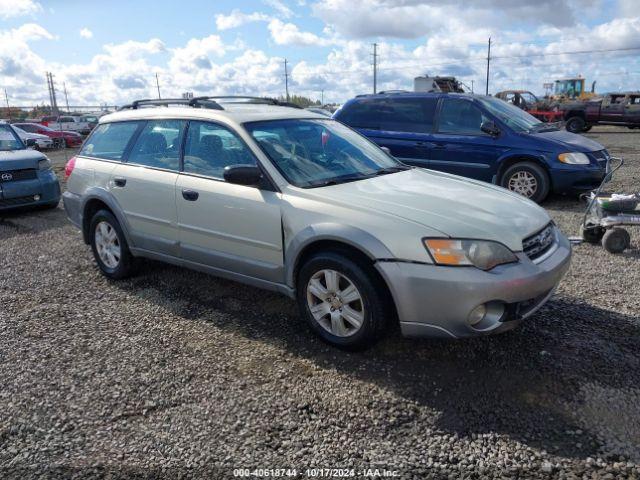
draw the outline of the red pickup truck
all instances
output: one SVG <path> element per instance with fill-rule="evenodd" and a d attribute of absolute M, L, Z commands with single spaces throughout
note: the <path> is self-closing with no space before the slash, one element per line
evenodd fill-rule
<path fill-rule="evenodd" d="M 587 131 L 594 125 L 615 125 L 626 126 L 630 128 L 640 128 L 640 92 L 621 92 L 617 93 L 610 93 L 603 96 L 586 101 L 568 103 L 560 106 L 561 112 L 563 110 L 566 129 L 573 133 L 579 133 Z"/>

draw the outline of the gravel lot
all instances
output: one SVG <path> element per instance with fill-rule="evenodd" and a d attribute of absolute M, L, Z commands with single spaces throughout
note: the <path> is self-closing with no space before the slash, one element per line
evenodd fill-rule
<path fill-rule="evenodd" d="M 640 236 L 633 231 L 631 249 L 616 257 L 591 244 L 576 247 L 572 267 L 553 300 L 522 328 L 499 336 L 459 341 L 412 341 L 395 334 L 364 353 L 343 353 L 319 343 L 297 317 L 294 302 L 281 296 L 158 263 L 147 262 L 138 277 L 114 284 L 101 276 L 79 234 L 59 206 L 56 210 L 12 213 L 0 219 L 0 478 L 233 478 L 233 468 L 297 468 L 301 478 L 305 467 L 394 470 L 399 478 L 640 478 Z M 612 186 L 614 190 L 640 191 L 640 133 L 602 126 L 588 135 L 628 160 Z M 566 234 L 577 234 L 583 206 L 573 198 L 552 198 L 545 205 Z M 50 155 L 61 173 L 66 153 Z"/>

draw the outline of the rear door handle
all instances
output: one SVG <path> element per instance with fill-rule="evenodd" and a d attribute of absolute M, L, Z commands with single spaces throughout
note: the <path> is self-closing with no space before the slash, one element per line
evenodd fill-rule
<path fill-rule="evenodd" d="M 199 197 L 199 193 L 195 191 L 191 190 L 182 190 L 182 195 L 185 200 L 190 201 L 196 201 Z"/>
<path fill-rule="evenodd" d="M 126 179 L 121 177 L 116 177 L 115 179 L 114 177 L 114 182 L 115 186 L 120 187 L 125 187 L 126 183 Z"/>

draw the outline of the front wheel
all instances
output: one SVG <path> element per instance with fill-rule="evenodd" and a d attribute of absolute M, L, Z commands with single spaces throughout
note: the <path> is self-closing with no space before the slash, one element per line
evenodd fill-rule
<path fill-rule="evenodd" d="M 299 310 L 314 332 L 331 345 L 346 349 L 357 349 L 365 347 L 376 341 L 384 330 L 389 316 L 387 296 L 384 287 L 372 268 L 364 263 L 356 262 L 341 254 L 332 252 L 317 253 L 302 266 L 298 275 L 297 288 L 297 299 Z"/>
<path fill-rule="evenodd" d="M 530 162 L 521 162 L 513 165 L 506 169 L 501 178 L 501 186 L 532 200 L 538 203 L 542 202 L 548 195 L 550 188 L 550 180 L 545 170 L 537 164 Z"/>
<path fill-rule="evenodd" d="M 116 218 L 110 211 L 104 210 L 100 210 L 93 216 L 90 226 L 90 242 L 94 257 L 102 273 L 107 277 L 113 279 L 122 279 L 130 276 L 133 270 L 134 263 L 134 259 L 130 252 L 122 230 Z"/>
<path fill-rule="evenodd" d="M 586 127 L 586 123 L 584 119 L 580 117 L 575 116 L 570 118 L 566 121 L 565 126 L 566 130 L 572 133 L 579 133 L 583 132 L 585 127 Z"/>

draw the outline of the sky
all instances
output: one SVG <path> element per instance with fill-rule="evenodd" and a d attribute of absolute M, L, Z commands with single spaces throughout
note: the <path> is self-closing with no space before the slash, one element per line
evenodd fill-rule
<path fill-rule="evenodd" d="M 162 97 L 178 97 L 186 91 L 199 95 L 281 95 L 285 93 L 284 59 L 288 62 L 289 93 L 340 103 L 356 95 L 373 91 L 372 43 L 378 43 L 378 89 L 412 89 L 415 75 L 454 75 L 477 92 L 485 91 L 487 42 L 492 37 L 489 92 L 522 88 L 542 95 L 544 83 L 581 74 L 589 87 L 594 80 L 598 92 L 640 89 L 640 0 L 210 0 L 152 1 L 0 0 L 0 89 L 5 88 L 11 105 L 49 104 L 45 71 L 53 72 L 59 105 L 63 105 L 65 85 L 70 105 L 119 105 L 139 98 L 157 98 L 156 73 Z"/>

